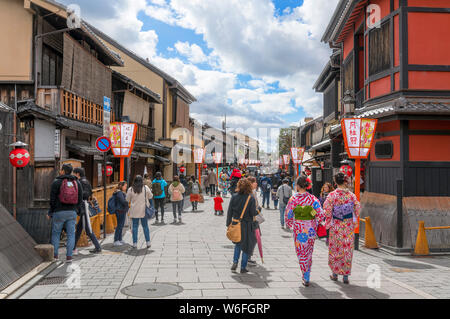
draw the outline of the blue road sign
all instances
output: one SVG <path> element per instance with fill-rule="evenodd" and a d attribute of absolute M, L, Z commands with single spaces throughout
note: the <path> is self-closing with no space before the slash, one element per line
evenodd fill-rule
<path fill-rule="evenodd" d="M 103 137 L 99 137 L 96 141 L 96 148 L 101 152 L 107 152 L 111 147 L 111 142 L 109 138 L 102 136 Z"/>

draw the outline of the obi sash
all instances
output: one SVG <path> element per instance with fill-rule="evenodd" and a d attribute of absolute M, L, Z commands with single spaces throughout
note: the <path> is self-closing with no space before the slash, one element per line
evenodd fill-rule
<path fill-rule="evenodd" d="M 354 208 L 354 204 L 353 202 L 345 204 L 334 206 L 332 214 L 334 219 L 336 219 L 342 221 L 349 219 L 353 217 Z"/>

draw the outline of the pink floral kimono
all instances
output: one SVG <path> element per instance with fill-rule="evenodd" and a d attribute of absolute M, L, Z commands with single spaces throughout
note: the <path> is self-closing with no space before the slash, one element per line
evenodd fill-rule
<path fill-rule="evenodd" d="M 312 257 L 316 235 L 317 226 L 325 219 L 325 216 L 319 201 L 316 197 L 307 192 L 302 194 L 295 194 L 289 201 L 285 210 L 285 221 L 288 228 L 293 229 L 293 234 L 296 251 L 299 262 L 300 268 L 303 274 L 303 279 L 308 282 L 309 280 L 312 262 Z M 294 216 L 294 209 L 299 205 L 304 207 L 311 206 L 316 213 L 315 218 L 311 220 L 296 220 Z"/>
<path fill-rule="evenodd" d="M 360 214 L 360 203 L 357 199 L 355 194 L 348 190 L 342 189 L 337 189 L 329 194 L 324 204 L 324 208 L 326 215 L 326 228 L 329 229 L 329 266 L 333 274 L 347 276 L 351 274 L 352 261 L 354 246 L 354 230 Z"/>

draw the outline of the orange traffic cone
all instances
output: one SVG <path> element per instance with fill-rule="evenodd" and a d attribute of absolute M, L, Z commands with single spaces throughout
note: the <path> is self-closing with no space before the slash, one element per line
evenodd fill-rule
<path fill-rule="evenodd" d="M 429 248 L 425 230 L 424 221 L 419 221 L 419 226 L 414 252 L 415 255 L 429 255 Z"/>
<path fill-rule="evenodd" d="M 370 217 L 366 217 L 365 220 L 365 247 L 368 248 L 374 249 L 379 248 L 377 243 L 376 240 L 375 236 L 371 223 Z"/>

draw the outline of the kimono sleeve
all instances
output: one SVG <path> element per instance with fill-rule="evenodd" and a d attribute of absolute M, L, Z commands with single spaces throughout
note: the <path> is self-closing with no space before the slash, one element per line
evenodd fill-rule
<path fill-rule="evenodd" d="M 316 212 L 317 213 L 315 217 L 318 223 L 321 223 L 325 221 L 326 217 L 325 211 L 323 209 L 321 205 L 319 200 L 314 196 L 312 196 L 314 201 L 312 206 Z"/>
<path fill-rule="evenodd" d="M 296 207 L 294 198 L 292 196 L 285 209 L 284 215 L 285 221 L 286 226 L 291 229 L 293 228 L 294 220 L 294 213 L 293 211 L 295 207 Z"/>
<path fill-rule="evenodd" d="M 325 221 L 326 228 L 328 229 L 331 227 L 332 215 L 333 206 L 334 194 L 329 194 L 323 205 L 323 206 Z"/>

